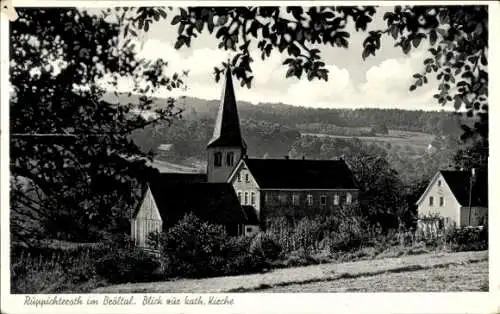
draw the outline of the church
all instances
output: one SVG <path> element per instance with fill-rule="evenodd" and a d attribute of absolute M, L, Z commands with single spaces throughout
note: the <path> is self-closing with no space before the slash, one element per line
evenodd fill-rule
<path fill-rule="evenodd" d="M 207 145 L 207 168 L 205 174 L 185 174 L 161 173 L 148 181 L 144 186 L 143 196 L 131 220 L 131 236 L 137 246 L 146 246 L 148 234 L 168 229 L 188 213 L 192 213 L 201 219 L 216 224 L 223 225 L 228 235 L 239 236 L 251 236 L 265 228 L 266 218 L 274 216 L 278 208 L 289 208 L 300 211 L 332 212 L 336 208 L 347 205 L 355 201 L 358 193 L 352 172 L 343 159 L 327 160 L 291 159 L 287 157 L 280 159 L 251 158 L 247 153 L 247 145 L 242 136 L 231 72 L 229 67 L 225 73 L 225 77 L 221 100 L 216 119 L 212 138 Z"/>

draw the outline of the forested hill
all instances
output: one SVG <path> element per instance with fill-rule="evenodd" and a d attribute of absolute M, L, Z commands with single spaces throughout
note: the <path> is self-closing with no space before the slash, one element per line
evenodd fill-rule
<path fill-rule="evenodd" d="M 318 158 L 325 159 L 345 155 L 360 148 L 361 143 L 378 147 L 377 154 L 383 154 L 399 174 L 410 179 L 421 176 L 423 167 L 431 172 L 449 164 L 458 144 L 447 140 L 457 139 L 462 132 L 460 128 L 462 118 L 452 113 L 443 111 L 437 112 L 378 109 L 321 109 L 298 107 L 281 104 L 263 104 L 255 105 L 240 101 L 238 107 L 243 135 L 248 145 L 248 154 L 253 157 L 265 157 L 282 158 L 285 154 L 297 158 L 303 156 L 314 159 Z M 219 100 L 205 100 L 194 98 L 179 100 L 177 106 L 184 109 L 183 117 L 170 125 L 164 124 L 135 131 L 132 135 L 132 140 L 145 151 L 154 151 L 158 160 L 204 169 L 206 158 L 206 145 L 212 135 L 215 120 L 219 104 Z M 120 98 L 112 98 L 107 101 L 124 103 L 137 101 L 137 97 L 127 98 L 122 94 Z M 161 99 L 156 99 L 153 106 L 161 106 L 165 101 Z"/>
<path fill-rule="evenodd" d="M 328 109 L 293 106 L 279 103 L 260 103 L 256 105 L 243 101 L 238 101 L 238 107 L 240 118 L 283 125 L 294 128 L 299 126 L 303 132 L 310 131 L 302 129 L 308 124 L 355 128 L 371 127 L 384 125 L 389 129 L 420 132 L 438 134 L 454 132 L 458 130 L 458 126 L 463 118 L 458 117 L 452 113 L 443 111 L 424 111 L 393 109 L 376 109 L 372 108 L 360 109 Z M 197 98 L 188 97 L 178 101 L 177 106 L 185 109 L 182 118 L 189 120 L 204 118 L 214 119 L 219 105 L 219 100 L 206 100 Z M 138 96 L 124 94 L 117 96 L 110 94 L 105 97 L 108 101 L 123 103 L 129 101 L 134 102 L 138 101 Z M 154 103 L 159 106 L 166 101 L 156 98 Z"/>

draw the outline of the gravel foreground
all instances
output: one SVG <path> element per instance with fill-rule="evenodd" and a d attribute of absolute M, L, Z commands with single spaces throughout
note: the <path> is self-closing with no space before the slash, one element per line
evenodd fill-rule
<path fill-rule="evenodd" d="M 266 273 L 247 275 L 197 279 L 183 279 L 159 282 L 120 284 L 95 289 L 92 293 L 215 293 L 242 292 L 393 292 L 464 291 L 488 291 L 488 250 L 479 252 L 435 253 L 343 263 L 336 264 L 332 263 L 274 270 Z"/>

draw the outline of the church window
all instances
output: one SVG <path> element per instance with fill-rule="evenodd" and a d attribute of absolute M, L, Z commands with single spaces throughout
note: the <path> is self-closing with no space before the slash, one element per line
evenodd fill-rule
<path fill-rule="evenodd" d="M 244 204 L 247 205 L 248 203 L 248 192 L 245 192 L 244 195 Z"/>
<path fill-rule="evenodd" d="M 321 195 L 320 200 L 320 204 L 323 206 L 325 206 L 327 202 L 327 198 L 326 195 Z"/>
<path fill-rule="evenodd" d="M 249 179 L 249 175 L 247 172 L 245 175 L 245 182 L 248 182 L 246 183 L 250 182 Z"/>
<path fill-rule="evenodd" d="M 437 184 L 439 188 L 441 185 L 441 180 L 440 181 L 439 179 Z"/>
<path fill-rule="evenodd" d="M 299 195 L 298 193 L 294 193 L 292 196 L 292 204 L 295 205 L 299 205 Z"/>
<path fill-rule="evenodd" d="M 313 196 L 312 194 L 308 194 L 307 197 L 307 202 L 309 206 L 312 206 L 313 204 Z"/>
<path fill-rule="evenodd" d="M 346 192 L 346 204 L 351 204 L 352 200 L 352 194 L 348 192 L 347 194 Z"/>
<path fill-rule="evenodd" d="M 241 203 L 241 201 L 242 195 L 240 194 L 242 194 L 241 191 L 238 191 L 237 194 L 239 202 Z"/>
<path fill-rule="evenodd" d="M 239 172 L 237 175 L 237 182 L 241 182 L 241 175 Z"/>
<path fill-rule="evenodd" d="M 255 193 L 253 192 L 251 192 L 251 205 L 255 205 Z"/>
<path fill-rule="evenodd" d="M 339 205 L 339 195 L 336 193 L 334 196 L 334 205 Z"/>
<path fill-rule="evenodd" d="M 434 199 L 431 195 L 429 198 L 429 206 L 433 206 L 433 203 Z"/>
<path fill-rule="evenodd" d="M 444 205 L 444 197 L 440 197 L 440 206 L 443 207 Z"/>
<path fill-rule="evenodd" d="M 229 166 L 233 166 L 234 162 L 234 152 L 228 152 L 226 155 L 226 165 Z"/>
<path fill-rule="evenodd" d="M 222 153 L 220 152 L 215 152 L 214 155 L 214 166 L 217 167 L 221 167 L 222 165 Z"/>

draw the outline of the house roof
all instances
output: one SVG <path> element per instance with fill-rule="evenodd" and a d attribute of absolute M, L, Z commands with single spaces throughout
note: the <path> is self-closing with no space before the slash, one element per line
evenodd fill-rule
<path fill-rule="evenodd" d="M 469 191 L 471 191 L 471 206 L 475 206 L 488 207 L 488 193 L 487 172 L 483 171 L 476 171 L 476 175 L 472 182 L 472 190 L 470 190 L 471 186 L 470 182 L 471 178 L 471 171 L 448 171 L 442 170 L 440 172 L 461 206 L 469 206 Z"/>
<path fill-rule="evenodd" d="M 161 174 L 158 176 L 149 180 L 148 184 L 157 206 L 165 226 L 172 226 L 186 214 L 191 212 L 199 218 L 203 220 L 218 224 L 226 225 L 235 224 L 243 224 L 247 223 L 247 219 L 240 204 L 236 194 L 231 184 L 227 183 L 210 183 L 190 182 L 172 183 L 170 176 Z M 136 210 L 134 217 L 138 214 Z"/>
<path fill-rule="evenodd" d="M 228 67 L 225 73 L 225 83 L 222 92 L 221 100 L 215 124 L 213 135 L 207 146 L 208 147 L 241 147 L 246 149 L 246 144 L 242 137 L 240 127 L 236 101 L 231 74 L 231 69 Z"/>
<path fill-rule="evenodd" d="M 356 189 L 356 187 L 352 173 L 344 160 L 314 160 L 292 159 L 256 159 L 246 158 L 244 161 L 252 175 L 261 189 Z"/>

